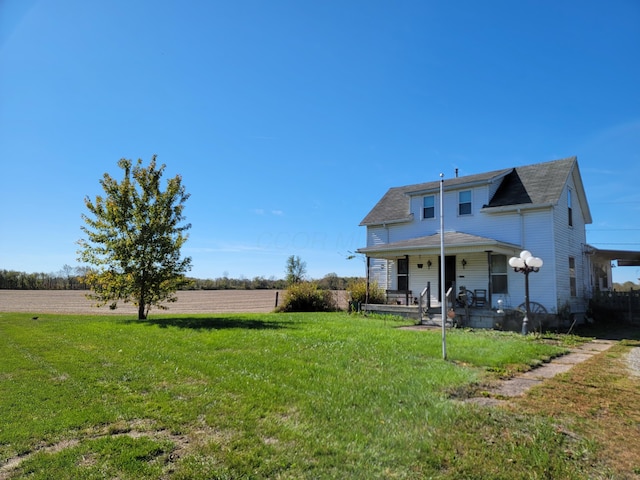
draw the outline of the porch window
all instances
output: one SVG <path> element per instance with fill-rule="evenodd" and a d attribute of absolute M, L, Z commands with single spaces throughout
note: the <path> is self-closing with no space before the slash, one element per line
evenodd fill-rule
<path fill-rule="evenodd" d="M 459 192 L 459 206 L 458 215 L 470 215 L 472 212 L 472 201 L 471 190 L 468 190 Z"/>
<path fill-rule="evenodd" d="M 570 189 L 568 189 L 567 191 L 567 195 L 568 215 L 568 224 L 569 226 L 573 226 L 572 205 L 572 193 Z"/>
<path fill-rule="evenodd" d="M 569 273 L 570 293 L 571 297 L 577 297 L 576 274 L 575 257 L 569 257 Z"/>
<path fill-rule="evenodd" d="M 507 255 L 495 254 L 491 256 L 491 292 L 494 294 L 508 294 L 507 269 Z"/>
<path fill-rule="evenodd" d="M 427 196 L 423 198 L 423 219 L 428 219 L 435 218 L 435 196 Z"/>

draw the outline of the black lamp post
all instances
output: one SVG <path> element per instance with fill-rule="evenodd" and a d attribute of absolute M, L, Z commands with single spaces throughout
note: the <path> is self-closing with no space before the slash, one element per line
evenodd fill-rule
<path fill-rule="evenodd" d="M 522 326 L 522 334 L 525 335 L 528 333 L 528 317 L 530 316 L 529 287 L 528 275 L 532 272 L 538 272 L 543 264 L 543 260 L 537 257 L 533 257 L 529 251 L 525 250 L 521 252 L 519 257 L 511 257 L 509 260 L 509 265 L 517 272 L 522 272 L 525 276 L 525 314 Z"/>

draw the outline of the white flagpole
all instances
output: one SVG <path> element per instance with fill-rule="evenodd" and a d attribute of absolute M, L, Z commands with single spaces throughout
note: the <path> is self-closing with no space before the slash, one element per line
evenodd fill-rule
<path fill-rule="evenodd" d="M 443 197 L 444 174 L 441 172 L 440 177 L 440 255 L 441 259 L 440 264 L 440 274 L 441 296 L 441 310 L 442 332 L 442 351 L 443 359 L 447 360 L 446 341 L 446 329 L 445 325 L 448 312 L 447 309 L 446 288 L 445 281 L 445 267 L 444 234 L 444 195 Z"/>

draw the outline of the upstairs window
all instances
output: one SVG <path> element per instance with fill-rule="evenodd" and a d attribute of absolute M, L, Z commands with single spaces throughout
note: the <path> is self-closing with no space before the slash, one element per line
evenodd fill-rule
<path fill-rule="evenodd" d="M 568 215 L 568 224 L 569 226 L 573 226 L 572 204 L 572 193 L 570 189 L 567 191 L 567 195 Z"/>
<path fill-rule="evenodd" d="M 430 219 L 435 218 L 435 196 L 427 196 L 423 198 L 423 219 Z"/>
<path fill-rule="evenodd" d="M 459 202 L 458 215 L 470 215 L 472 212 L 472 205 L 471 200 L 472 202 L 471 190 L 466 190 L 468 191 L 463 191 L 459 192 Z"/>

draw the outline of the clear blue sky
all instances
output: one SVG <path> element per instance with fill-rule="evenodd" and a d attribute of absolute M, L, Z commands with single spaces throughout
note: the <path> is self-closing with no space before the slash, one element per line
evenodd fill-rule
<path fill-rule="evenodd" d="M 119 177 L 118 158 L 149 160 L 154 153 L 167 167 L 166 176 L 180 174 L 189 193 L 186 214 L 193 226 L 183 254 L 193 257 L 193 277 L 284 277 L 286 257 L 299 254 L 313 279 L 332 272 L 342 275 L 365 275 L 362 260 L 345 260 L 349 252 L 365 245 L 365 229 L 357 225 L 389 187 L 436 180 L 440 172 L 452 178 L 456 167 L 464 175 L 577 155 L 594 221 L 588 228 L 588 239 L 595 247 L 640 250 L 640 4 L 637 0 L 469 1 L 283 0 L 183 1 L 103 0 L 1 0 L 0 5 L 0 179 L 3 205 L 0 211 L 0 268 L 32 272 L 57 272 L 65 263 L 74 266 L 85 197 L 102 193 L 99 181 L 105 171 Z M 640 268 L 615 268 L 614 281 L 638 280 Z"/>

